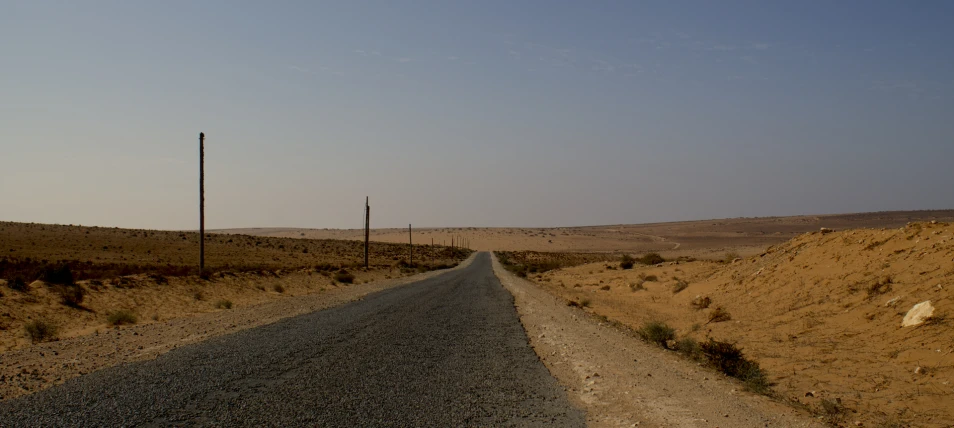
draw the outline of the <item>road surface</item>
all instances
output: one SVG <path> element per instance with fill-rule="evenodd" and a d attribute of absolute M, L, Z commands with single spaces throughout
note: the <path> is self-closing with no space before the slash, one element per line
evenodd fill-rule
<path fill-rule="evenodd" d="M 493 274 L 488 253 L 481 253 L 469 266 L 426 280 L 371 295 L 361 301 L 300 316 L 171 351 L 154 360 L 114 367 L 83 376 L 39 393 L 0 403 L 0 426 L 168 426 L 173 425 L 284 426 L 584 426 L 584 414 L 570 405 L 565 393 L 531 349 L 513 306 L 513 299 Z"/>

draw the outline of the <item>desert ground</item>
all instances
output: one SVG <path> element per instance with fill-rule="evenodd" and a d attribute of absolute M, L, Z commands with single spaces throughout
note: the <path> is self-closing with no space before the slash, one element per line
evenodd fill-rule
<path fill-rule="evenodd" d="M 370 269 L 363 269 L 363 244 L 352 241 L 318 240 L 256 237 L 241 235 L 208 235 L 206 242 L 206 275 L 198 275 L 198 233 L 0 222 L 0 352 L 27 347 L 34 341 L 24 333 L 25 327 L 40 322 L 57 331 L 40 341 L 88 335 L 117 324 L 145 324 L 256 304 L 276 299 L 330 291 L 342 287 L 405 276 L 420 272 L 451 267 L 470 255 L 466 250 L 432 246 L 415 246 L 415 267 L 407 266 L 408 246 L 374 242 L 370 247 Z M 44 277 L 61 266 L 69 266 L 69 279 L 55 280 Z"/>
<path fill-rule="evenodd" d="M 710 339 L 735 345 L 764 371 L 767 388 L 754 391 L 834 426 L 952 426 L 954 417 L 954 332 L 950 324 L 950 290 L 954 281 L 954 210 L 711 220 L 637 225 L 548 228 L 427 228 L 414 230 L 415 266 L 407 265 L 407 229 L 372 229 L 371 269 L 363 270 L 363 231 L 283 228 L 216 230 L 206 236 L 206 273 L 197 271 L 198 233 L 0 222 L 0 380 L 3 399 L 28 394 L 100 368 L 138 359 L 154 358 L 168 349 L 349 301 L 456 265 L 473 253 L 446 245 L 465 243 L 472 249 L 496 251 L 509 270 L 605 328 L 636 338 L 649 322 L 661 322 L 673 328 L 673 338 L 659 342 L 659 352 L 705 367 L 697 347 Z M 921 325 L 900 327 L 913 305 L 929 301 L 934 311 Z M 543 361 L 551 365 L 543 350 L 566 348 L 542 336 L 529 338 Z M 521 318 L 528 333 L 548 328 L 526 323 L 540 312 Z M 623 254 L 635 257 L 635 265 L 628 269 L 620 264 Z M 504 280 L 511 292 L 534 293 Z M 64 282 L 60 269 L 69 265 L 70 279 Z M 53 327 L 44 334 L 36 334 L 37 324 Z M 595 361 L 602 358 L 585 349 L 579 351 Z M 648 253 L 657 253 L 664 262 L 654 264 Z"/>
<path fill-rule="evenodd" d="M 422 228 L 413 230 L 413 242 L 421 244 L 449 245 L 463 238 L 470 248 L 479 251 L 531 251 L 601 253 L 624 252 L 633 253 L 658 252 L 668 258 L 689 257 L 700 259 L 721 258 L 727 252 L 736 252 L 745 256 L 760 253 L 767 247 L 787 241 L 801 234 L 825 227 L 839 230 L 861 228 L 899 227 L 914 221 L 954 221 L 954 210 L 906 211 L 827 215 L 724 219 L 662 223 L 550 228 Z M 364 240 L 364 231 L 356 229 L 255 228 L 212 231 L 222 233 L 240 233 L 253 236 L 321 239 Z M 408 229 L 371 229 L 371 240 L 379 242 L 408 243 Z"/>
<path fill-rule="evenodd" d="M 954 310 L 950 294 L 954 283 L 954 224 L 933 221 L 911 223 L 901 227 L 810 232 L 747 257 L 731 257 L 723 261 L 668 261 L 653 265 L 636 264 L 630 269 L 623 269 L 619 260 L 589 263 L 552 270 L 515 269 L 543 289 L 592 314 L 636 332 L 655 320 L 675 329 L 675 336 L 662 347 L 695 355 L 697 345 L 711 339 L 734 344 L 764 369 L 772 385 L 769 394 L 794 406 L 808 408 L 834 425 L 945 427 L 954 423 L 954 332 L 950 318 Z M 536 266 L 568 264 L 565 255 L 526 252 L 500 253 L 517 266 Z M 930 301 L 934 314 L 921 325 L 901 327 L 907 313 L 917 304 Z"/>

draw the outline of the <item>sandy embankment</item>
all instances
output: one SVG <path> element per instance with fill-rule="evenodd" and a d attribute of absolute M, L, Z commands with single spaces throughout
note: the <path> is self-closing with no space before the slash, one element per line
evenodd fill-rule
<path fill-rule="evenodd" d="M 504 269 L 494 257 L 494 270 L 501 282 L 514 296 L 517 309 L 532 346 L 553 375 L 566 387 L 570 400 L 587 411 L 588 425 L 596 427 L 743 427 L 823 427 L 806 413 L 773 401 L 765 397 L 743 392 L 740 383 L 712 370 L 703 368 L 674 354 L 649 345 L 620 330 L 602 323 L 580 310 L 568 307 L 565 301 L 548 293 L 529 281 L 519 279 Z"/>

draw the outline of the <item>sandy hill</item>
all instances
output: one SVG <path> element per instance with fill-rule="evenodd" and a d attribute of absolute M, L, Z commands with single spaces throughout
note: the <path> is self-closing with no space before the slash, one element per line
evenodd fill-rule
<path fill-rule="evenodd" d="M 924 222 L 893 228 L 806 233 L 757 255 L 729 263 L 701 262 L 640 266 L 632 270 L 617 270 L 617 264 L 594 263 L 531 276 L 550 290 L 569 299 L 590 299 L 592 311 L 635 327 L 656 318 L 676 327 L 680 335 L 702 340 L 708 337 L 735 342 L 769 371 L 779 393 L 788 400 L 825 412 L 822 400 L 841 404 L 842 413 L 831 416 L 848 424 L 858 419 L 876 424 L 902 420 L 920 426 L 950 426 L 954 421 L 954 306 L 954 224 Z M 901 327 L 903 317 L 915 304 L 929 300 L 935 309 L 931 319 L 917 327 Z M 709 322 L 717 307 L 729 313 L 730 320 Z M 711 299 L 707 309 L 694 308 L 692 302 Z M 680 280 L 689 286 L 675 293 Z"/>

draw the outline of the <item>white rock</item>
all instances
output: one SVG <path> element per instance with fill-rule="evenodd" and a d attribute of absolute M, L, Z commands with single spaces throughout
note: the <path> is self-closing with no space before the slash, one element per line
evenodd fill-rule
<path fill-rule="evenodd" d="M 933 315 L 934 309 L 930 301 L 924 301 L 913 306 L 906 314 L 901 324 L 902 327 L 910 327 L 919 325 L 923 323 Z"/>

